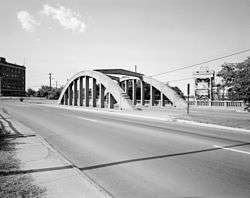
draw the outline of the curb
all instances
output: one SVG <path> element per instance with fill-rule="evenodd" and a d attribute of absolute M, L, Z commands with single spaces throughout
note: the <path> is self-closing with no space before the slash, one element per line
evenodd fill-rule
<path fill-rule="evenodd" d="M 66 157 L 60 152 L 56 150 L 43 138 L 39 135 L 37 135 L 37 136 L 46 147 L 56 153 L 59 158 L 63 161 L 67 163 L 69 165 L 73 167 L 72 170 L 74 170 L 77 174 L 82 179 L 82 183 L 85 185 L 86 184 L 85 182 L 89 183 L 90 186 L 93 187 L 101 193 L 103 197 L 108 198 L 112 198 L 112 195 L 102 187 L 96 183 L 89 177 L 84 173 Z"/>
<path fill-rule="evenodd" d="M 39 104 L 39 105 L 46 106 L 54 108 L 65 109 L 70 110 L 83 111 L 87 112 L 98 113 L 114 115 L 118 115 L 126 117 L 127 116 L 132 117 L 145 119 L 149 119 L 159 121 L 170 121 L 170 122 L 174 121 L 174 119 L 170 117 L 163 118 L 159 117 L 149 116 L 138 115 L 127 113 L 120 113 L 120 112 L 115 110 L 113 111 L 107 111 L 99 109 L 94 109 L 78 108 L 65 106 L 59 106 L 43 104 Z"/>
<path fill-rule="evenodd" d="M 207 127 L 221 129 L 227 130 L 236 131 L 236 130 L 241 132 L 250 133 L 250 130 L 245 129 L 241 128 L 230 127 L 221 125 L 213 124 L 204 123 L 192 121 L 179 119 L 174 120 L 179 123 L 189 124 L 191 125 L 195 125 L 205 127 Z"/>

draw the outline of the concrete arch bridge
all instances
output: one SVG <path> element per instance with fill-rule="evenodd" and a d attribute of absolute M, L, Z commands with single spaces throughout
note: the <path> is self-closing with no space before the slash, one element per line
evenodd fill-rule
<path fill-rule="evenodd" d="M 87 70 L 79 72 L 69 79 L 64 87 L 58 100 L 58 104 L 63 105 L 84 106 L 89 107 L 112 108 L 117 107 L 120 109 L 124 109 L 128 110 L 132 109 L 137 105 L 145 105 L 148 100 L 150 106 L 156 106 L 156 95 L 159 99 L 157 103 L 161 106 L 165 106 L 166 101 L 170 101 L 173 106 L 183 108 L 186 106 L 186 101 L 179 96 L 177 92 L 167 85 L 155 79 L 136 72 L 120 69 L 103 69 L 101 70 L 92 70 L 94 71 Z"/>

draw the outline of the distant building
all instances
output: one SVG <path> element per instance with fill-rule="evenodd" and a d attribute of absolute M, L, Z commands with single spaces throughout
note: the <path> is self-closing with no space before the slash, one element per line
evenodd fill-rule
<path fill-rule="evenodd" d="M 195 84 L 194 89 L 195 99 L 198 100 L 211 100 L 215 99 L 215 96 L 217 96 L 217 88 L 215 85 L 215 71 L 211 70 L 210 70 L 206 67 L 201 67 L 200 69 L 195 71 L 193 74 Z"/>
<path fill-rule="evenodd" d="M 0 96 L 25 96 L 25 67 L 16 64 L 8 63 L 5 58 L 1 57 L 0 58 Z"/>

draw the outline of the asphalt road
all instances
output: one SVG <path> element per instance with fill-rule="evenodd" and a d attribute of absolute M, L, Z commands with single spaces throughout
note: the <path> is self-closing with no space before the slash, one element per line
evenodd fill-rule
<path fill-rule="evenodd" d="M 31 104 L 25 104 L 18 102 L 1 102 L 0 107 L 4 109 L 8 114 L 32 129 L 43 137 L 57 150 L 65 156 L 78 167 L 94 181 L 115 197 L 214 197 L 250 197 L 250 133 L 246 133 L 234 131 L 228 131 L 187 125 L 170 122 L 160 122 L 143 119 L 114 116 L 102 114 L 60 109 Z"/>

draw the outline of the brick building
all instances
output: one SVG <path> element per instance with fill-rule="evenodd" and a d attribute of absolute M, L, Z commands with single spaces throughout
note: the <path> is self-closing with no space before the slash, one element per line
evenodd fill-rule
<path fill-rule="evenodd" d="M 8 63 L 5 58 L 1 57 L 0 58 L 0 96 L 25 96 L 25 67 L 16 64 Z"/>

